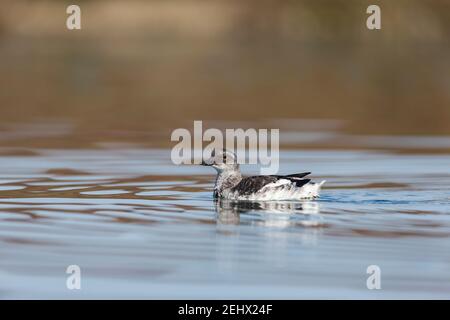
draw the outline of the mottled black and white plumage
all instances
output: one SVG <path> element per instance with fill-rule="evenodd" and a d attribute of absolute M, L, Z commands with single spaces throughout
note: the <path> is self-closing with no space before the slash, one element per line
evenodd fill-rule
<path fill-rule="evenodd" d="M 213 156 L 209 159 L 201 164 L 214 167 L 218 173 L 214 188 L 214 197 L 235 200 L 253 200 L 257 201 L 264 200 L 287 200 L 310 199 L 318 197 L 320 189 L 324 182 L 318 183 L 311 182 L 311 179 L 304 179 L 310 172 L 299 173 L 284 176 L 280 175 L 258 176 L 242 177 L 237 163 L 235 154 L 229 151 L 225 151 Z"/>

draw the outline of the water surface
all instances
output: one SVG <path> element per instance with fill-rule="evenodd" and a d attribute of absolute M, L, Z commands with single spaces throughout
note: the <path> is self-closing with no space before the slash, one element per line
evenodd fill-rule
<path fill-rule="evenodd" d="M 319 201 L 251 203 L 214 202 L 212 196 L 214 173 L 210 168 L 191 166 L 174 166 L 170 161 L 170 149 L 121 149 L 64 150 L 38 149 L 0 156 L 0 298 L 339 298 L 450 298 L 450 155 L 400 154 L 376 151 L 281 151 L 281 173 L 312 171 L 314 180 L 328 180 Z M 66 267 L 75 264 L 82 269 L 82 289 L 78 291 L 66 289 Z M 382 290 L 368 290 L 366 286 L 368 265 L 379 265 L 382 273 Z M 243 167 L 246 174 L 258 173 L 256 167 Z"/>

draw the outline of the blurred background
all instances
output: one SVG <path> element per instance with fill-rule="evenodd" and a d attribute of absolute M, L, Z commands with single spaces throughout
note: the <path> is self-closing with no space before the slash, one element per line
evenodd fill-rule
<path fill-rule="evenodd" d="M 82 12 L 82 30 L 69 31 L 66 27 L 66 7 L 74 1 L 3 0 L 0 10 L 0 147 L 87 147 L 108 142 L 128 142 L 156 146 L 170 146 L 170 131 L 178 127 L 192 128 L 192 120 L 205 120 L 205 126 L 281 128 L 283 135 L 282 144 L 306 147 L 388 147 L 393 137 L 401 138 L 395 144 L 418 149 L 450 150 L 450 4 L 447 0 L 400 0 L 392 1 L 338 0 L 273 0 L 244 1 L 230 0 L 76 1 Z M 373 32 L 366 28 L 366 7 L 377 3 L 382 9 L 382 30 Z"/>

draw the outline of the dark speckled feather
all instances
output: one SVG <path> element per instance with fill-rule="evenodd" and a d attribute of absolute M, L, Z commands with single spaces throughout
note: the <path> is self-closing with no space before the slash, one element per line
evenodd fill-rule
<path fill-rule="evenodd" d="M 300 187 L 310 182 L 310 179 L 301 179 L 300 177 L 305 176 L 310 173 L 303 173 L 301 174 L 297 174 L 285 176 L 279 176 L 281 175 L 273 176 L 254 176 L 243 178 L 236 186 L 231 189 L 233 192 L 237 192 L 241 195 L 249 195 L 254 193 L 260 190 L 265 186 L 271 183 L 273 183 L 279 180 L 284 179 L 288 180 L 296 184 L 297 187 Z"/>

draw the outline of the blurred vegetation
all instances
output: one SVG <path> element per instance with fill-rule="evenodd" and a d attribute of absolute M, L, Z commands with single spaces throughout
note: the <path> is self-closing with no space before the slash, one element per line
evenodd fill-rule
<path fill-rule="evenodd" d="M 234 1 L 230 0 L 78 1 L 82 11 L 82 31 L 70 31 L 65 28 L 66 6 L 72 2 L 58 0 L 46 1 L 3 0 L 0 12 L 0 127 L 16 123 L 40 121 L 68 121 L 74 124 L 77 131 L 94 133 L 103 130 L 147 130 L 154 131 L 192 125 L 192 120 L 237 120 L 248 121 L 258 128 L 264 119 L 297 118 L 339 119 L 345 121 L 344 131 L 352 133 L 395 134 L 450 134 L 450 0 L 390 0 L 380 1 L 334 0 Z M 382 31 L 369 31 L 366 27 L 366 7 L 374 2 L 382 7 Z"/>

